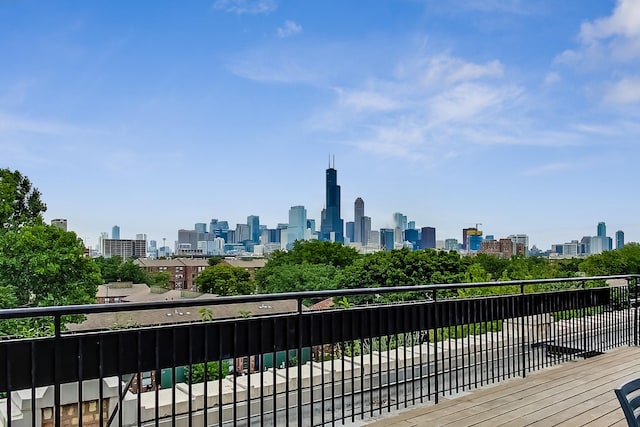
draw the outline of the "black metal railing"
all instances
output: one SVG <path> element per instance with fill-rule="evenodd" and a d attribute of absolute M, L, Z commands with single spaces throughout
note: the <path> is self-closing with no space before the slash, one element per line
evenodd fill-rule
<path fill-rule="evenodd" d="M 570 360 L 597 355 L 615 347 L 638 344 L 638 275 L 619 276 L 324 291 L 146 303 L 131 303 L 0 310 L 0 320 L 44 318 L 53 321 L 52 336 L 27 338 L 13 337 L 0 340 L 0 401 L 0 425 L 14 426 L 33 425 L 167 425 L 325 425 L 352 422 L 424 402 L 437 403 L 442 396 L 453 395 Z M 231 304 L 258 304 L 265 308 L 279 301 L 295 301 L 287 312 L 198 321 L 165 323 L 154 319 L 114 330 L 108 323 L 97 329 L 67 328 L 66 318 L 81 315 L 88 321 L 93 316 L 117 312 L 142 313 L 210 307 L 212 311 Z M 328 298 L 344 301 L 341 308 L 310 310 L 303 303 Z M 377 303 L 387 293 L 405 297 L 405 301 Z M 606 286 L 606 279 L 624 280 L 624 286 Z"/>

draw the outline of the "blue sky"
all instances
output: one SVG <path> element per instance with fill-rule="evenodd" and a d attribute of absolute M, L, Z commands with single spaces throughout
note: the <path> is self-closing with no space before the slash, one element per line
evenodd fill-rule
<path fill-rule="evenodd" d="M 94 245 L 100 232 L 120 224 L 123 239 L 144 232 L 152 239 L 174 241 L 178 229 L 219 217 L 235 225 L 255 213 L 270 227 L 288 220 L 289 206 L 305 204 L 310 218 L 319 219 L 324 200 L 324 180 L 329 154 L 335 155 L 345 221 L 353 219 L 353 201 L 361 196 L 375 229 L 392 224 L 392 212 L 402 212 L 419 226 L 436 226 L 438 239 L 461 238 L 461 229 L 477 223 L 496 237 L 525 232 L 541 248 L 595 233 L 597 221 L 606 221 L 609 235 L 624 229 L 627 241 L 640 241 L 636 169 L 640 155 L 640 0 L 439 0 L 339 1 L 225 0 L 177 2 L 81 1 L 56 2 L 0 0 L 0 166 L 23 171 L 42 192 L 48 207 L 46 218 L 68 218 L 70 228 Z"/>

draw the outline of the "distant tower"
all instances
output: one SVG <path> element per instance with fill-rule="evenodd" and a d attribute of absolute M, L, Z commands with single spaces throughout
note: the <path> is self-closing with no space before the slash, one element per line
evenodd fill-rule
<path fill-rule="evenodd" d="M 424 249 L 430 248 L 431 250 L 436 248 L 436 227 L 423 227 L 421 230 L 421 248 Z"/>
<path fill-rule="evenodd" d="M 341 191 L 340 187 L 337 183 L 337 171 L 333 166 L 329 165 L 329 167 L 326 171 L 326 197 L 325 208 L 321 220 L 321 225 L 320 240 L 331 240 L 333 234 L 335 241 L 342 243 L 344 242 L 344 226 L 343 221 L 340 216 L 340 209 Z"/>
<path fill-rule="evenodd" d="M 112 234 L 111 238 L 115 240 L 119 240 L 120 238 L 120 228 L 118 225 L 114 225 L 112 228 Z"/>
<path fill-rule="evenodd" d="M 400 229 L 403 233 L 407 228 L 407 217 L 401 213 L 397 212 L 393 214 L 393 218 L 395 227 Z"/>
<path fill-rule="evenodd" d="M 293 248 L 293 243 L 297 240 L 304 240 L 305 233 L 307 226 L 307 213 L 304 206 L 292 206 L 289 211 L 289 223 L 287 229 L 287 249 Z"/>
<path fill-rule="evenodd" d="M 364 202 L 362 198 L 358 197 L 355 201 L 354 206 L 354 237 L 353 242 L 364 243 L 365 239 L 364 224 Z"/>
<path fill-rule="evenodd" d="M 65 231 L 67 231 L 67 219 L 55 219 L 51 220 L 51 225 L 55 227 L 59 228 Z"/>
<path fill-rule="evenodd" d="M 615 235 L 616 237 L 616 249 L 619 249 L 623 247 L 624 245 L 624 233 L 622 230 L 618 230 Z"/>
<path fill-rule="evenodd" d="M 261 233 L 259 216 L 255 215 L 251 215 L 247 217 L 247 223 L 249 227 L 250 237 L 251 241 L 255 243 L 259 243 Z"/>
<path fill-rule="evenodd" d="M 605 222 L 599 222 L 597 226 L 597 237 L 606 237 L 606 227 Z"/>

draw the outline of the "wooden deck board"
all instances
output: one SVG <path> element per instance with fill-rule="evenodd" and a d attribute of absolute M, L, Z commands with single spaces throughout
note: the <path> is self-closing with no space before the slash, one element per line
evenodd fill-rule
<path fill-rule="evenodd" d="M 640 377 L 640 347 L 622 347 L 602 355 L 584 360 L 571 361 L 528 374 L 526 378 L 513 378 L 481 388 L 465 392 L 456 397 L 441 399 L 440 403 L 421 406 L 372 422 L 370 427 L 443 426 L 535 426 L 560 426 L 564 427 L 625 425 L 624 416 L 613 391 L 615 387 L 633 378 Z"/>

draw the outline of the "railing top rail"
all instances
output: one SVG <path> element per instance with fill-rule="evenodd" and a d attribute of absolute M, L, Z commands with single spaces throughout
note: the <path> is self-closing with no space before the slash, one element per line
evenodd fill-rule
<path fill-rule="evenodd" d="M 76 305 L 48 307 L 35 307 L 4 309 L 0 309 L 0 319 L 10 319 L 34 317 L 72 315 L 96 313 L 117 312 L 201 306 L 210 306 L 254 302 L 312 299 L 321 299 L 339 296 L 360 295 L 368 295 L 409 292 L 431 292 L 441 290 L 450 290 L 489 287 L 523 286 L 540 284 L 582 282 L 596 280 L 623 279 L 640 279 L 640 274 L 632 274 L 630 275 L 620 275 L 543 279 L 467 283 L 437 284 L 366 288 L 295 292 L 272 294 L 257 294 L 237 296 L 228 296 L 211 299 L 190 299 L 174 301 Z"/>

